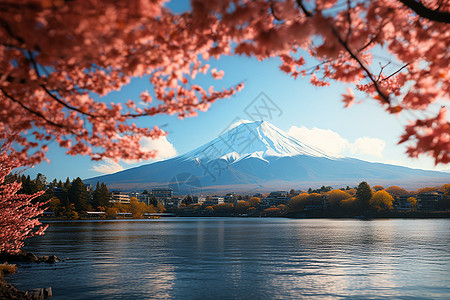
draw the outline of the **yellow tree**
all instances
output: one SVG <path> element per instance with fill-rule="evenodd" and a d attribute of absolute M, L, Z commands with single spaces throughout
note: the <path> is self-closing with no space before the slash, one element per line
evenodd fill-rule
<path fill-rule="evenodd" d="M 303 211 L 303 209 L 306 204 L 309 194 L 307 193 L 302 193 L 292 198 L 288 203 L 288 211 L 291 212 L 298 212 Z"/>
<path fill-rule="evenodd" d="M 441 186 L 440 191 L 444 192 L 444 197 L 450 197 L 450 184 L 445 184 Z"/>
<path fill-rule="evenodd" d="M 250 206 L 248 202 L 249 201 L 245 201 L 241 200 L 235 206 L 235 211 L 238 213 L 246 213 Z"/>
<path fill-rule="evenodd" d="M 411 206 L 411 210 L 413 211 L 416 211 L 417 209 L 417 199 L 413 197 L 409 197 L 407 200 L 408 204 L 409 202 Z"/>
<path fill-rule="evenodd" d="M 355 197 L 351 197 L 340 201 L 338 205 L 344 209 L 349 210 L 353 210 L 355 207 Z"/>
<path fill-rule="evenodd" d="M 372 189 L 376 192 L 382 190 L 384 190 L 384 187 L 380 185 L 374 185 L 376 186 L 372 186 Z"/>
<path fill-rule="evenodd" d="M 144 213 L 150 212 L 154 212 L 151 210 L 155 210 L 153 208 L 146 205 L 145 203 L 139 202 L 137 198 L 133 197 L 130 200 L 129 213 L 130 211 L 133 215 L 133 218 L 138 219 L 143 218 Z"/>
<path fill-rule="evenodd" d="M 436 187 L 426 187 L 418 189 L 418 194 L 422 194 L 432 192 L 436 192 L 434 191 L 440 190 Z"/>
<path fill-rule="evenodd" d="M 327 195 L 327 199 L 330 205 L 330 207 L 337 207 L 342 200 L 348 199 L 352 197 L 352 196 L 344 191 L 338 189 L 330 191 L 325 195 Z"/>
<path fill-rule="evenodd" d="M 261 201 L 259 197 L 252 197 L 248 202 L 248 203 L 250 207 L 254 207 L 258 206 L 261 202 Z"/>
<path fill-rule="evenodd" d="M 383 190 L 381 191 L 375 192 L 369 202 L 370 207 L 377 210 L 378 211 L 387 211 L 392 210 L 393 206 L 393 197 L 387 192 Z"/>
<path fill-rule="evenodd" d="M 396 197 L 401 196 L 405 196 L 409 194 L 410 193 L 406 190 L 398 186 L 391 186 L 385 189 L 384 190 L 392 196 Z"/>

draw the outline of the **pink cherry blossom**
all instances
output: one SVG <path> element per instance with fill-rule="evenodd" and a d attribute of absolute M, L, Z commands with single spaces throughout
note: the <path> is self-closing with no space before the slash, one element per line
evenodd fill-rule
<path fill-rule="evenodd" d="M 280 70 L 296 78 L 309 77 L 310 83 L 321 88 L 335 81 L 351 84 L 385 108 L 387 113 L 414 115 L 409 112 L 428 110 L 437 102 L 447 105 L 450 93 L 450 57 L 448 49 L 450 42 L 450 1 L 424 1 L 397 0 L 346 1 L 326 0 L 255 0 L 243 1 L 221 0 L 191 0 L 192 9 L 181 14 L 170 12 L 163 0 L 95 1 L 70 1 L 7 0 L 0 5 L 0 131 L 14 132 L 14 148 L 24 164 L 33 164 L 45 160 L 46 147 L 53 139 L 71 155 L 84 154 L 95 160 L 106 158 L 149 159 L 156 153 L 141 149 L 139 141 L 143 138 L 157 138 L 166 134 L 157 127 L 142 128 L 132 125 L 134 119 L 162 114 L 176 115 L 180 118 L 195 116 L 197 112 L 207 110 L 215 100 L 229 97 L 243 88 L 242 84 L 223 90 L 199 86 L 194 81 L 199 72 L 218 80 L 224 78 L 224 73 L 209 65 L 208 60 L 230 55 L 246 55 L 262 60 L 275 57 L 281 58 Z M 448 161 L 447 135 L 448 119 L 439 122 L 436 117 L 424 120 L 413 118 L 400 142 L 412 143 L 407 153 L 414 157 L 425 152 L 435 158 L 436 163 Z M 149 76 L 152 92 L 142 92 L 139 99 L 118 99 L 117 103 L 107 104 L 91 95 L 104 96 L 127 85 L 133 77 Z M 347 108 L 353 102 L 351 93 L 342 96 Z M 418 130 L 412 135 L 410 125 Z"/>

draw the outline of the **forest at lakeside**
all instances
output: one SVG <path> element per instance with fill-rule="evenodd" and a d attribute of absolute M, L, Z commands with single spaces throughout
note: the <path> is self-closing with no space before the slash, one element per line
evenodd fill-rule
<path fill-rule="evenodd" d="M 305 191 L 292 189 L 281 196 L 274 196 L 270 193 L 253 195 L 227 194 L 229 200 L 224 203 L 212 203 L 212 196 L 206 196 L 200 203 L 197 196 L 190 195 L 176 196 L 180 200 L 176 207 L 164 207 L 164 202 L 157 198 L 146 190 L 140 192 L 147 196 L 147 201 L 140 202 L 136 197 L 131 196 L 129 203 L 120 203 L 112 201 L 111 194 L 105 183 L 97 183 L 95 188 L 84 185 L 80 177 L 73 180 L 67 178 L 65 182 L 54 180 L 45 186 L 42 182 L 43 174 L 38 174 L 35 179 L 25 176 L 11 175 L 7 180 L 16 180 L 22 183 L 22 189 L 17 193 L 30 195 L 39 192 L 44 192 L 41 196 L 35 198 L 33 202 L 45 203 L 47 217 L 63 219 L 71 219 L 88 218 L 87 212 L 102 212 L 89 217 L 111 219 L 120 217 L 143 218 L 144 214 L 167 211 L 180 216 L 256 216 L 273 217 L 296 216 L 310 216 L 349 217 L 363 215 L 380 215 L 400 217 L 405 216 L 420 215 L 426 212 L 442 213 L 450 210 L 450 184 L 445 184 L 439 187 L 424 187 L 412 192 L 398 186 L 384 187 L 380 185 L 371 186 L 366 182 L 362 182 L 356 187 L 349 187 L 334 190 L 331 186 L 323 186 L 316 189 L 310 188 Z M 435 196 L 433 208 L 427 207 L 422 202 L 422 198 L 430 194 Z"/>
<path fill-rule="evenodd" d="M 234 216 L 277 217 L 350 217 L 360 216 L 381 217 L 450 217 L 450 184 L 446 184 L 439 187 L 428 187 L 420 188 L 416 191 L 409 191 L 397 186 L 384 187 L 380 185 L 371 186 L 366 182 L 361 182 L 357 187 L 351 188 L 334 189 L 330 186 L 323 186 L 319 189 L 304 191 L 298 191 L 291 189 L 284 200 L 271 197 L 272 193 L 262 194 L 262 197 L 238 196 L 238 200 L 234 203 L 223 203 L 212 205 L 208 205 L 197 203 L 183 203 L 174 211 L 179 215 L 186 216 L 190 215 L 207 216 Z M 429 201 L 430 196 L 434 207 L 427 207 L 425 201 Z"/>
<path fill-rule="evenodd" d="M 39 173 L 34 180 L 30 176 L 20 175 L 12 175 L 8 177 L 8 181 L 16 181 L 21 183 L 21 188 L 18 192 L 18 194 L 32 195 L 41 192 L 42 194 L 31 201 L 34 203 L 44 203 L 45 213 L 52 212 L 51 216 L 55 218 L 66 219 L 76 219 L 86 216 L 87 211 L 93 211 L 105 213 L 104 218 L 114 218 L 117 213 L 131 213 L 134 218 L 142 218 L 144 213 L 162 212 L 165 210 L 163 206 L 157 202 L 156 198 L 150 196 L 148 204 L 140 202 L 135 198 L 131 196 L 129 204 L 115 203 L 111 202 L 111 194 L 105 183 L 97 182 L 96 187 L 86 186 L 79 177 L 73 180 L 67 178 L 65 182 L 59 181 L 55 179 L 48 184 L 44 184 L 45 176 Z"/>

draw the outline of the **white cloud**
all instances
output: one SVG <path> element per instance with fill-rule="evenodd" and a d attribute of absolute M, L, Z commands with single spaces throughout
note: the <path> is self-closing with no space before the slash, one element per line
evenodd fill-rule
<path fill-rule="evenodd" d="M 176 156 L 177 152 L 174 146 L 167 139 L 167 137 L 163 136 L 156 140 L 149 138 L 144 137 L 140 141 L 141 148 L 145 151 L 149 151 L 156 150 L 157 152 L 155 158 L 151 160 L 152 162 L 170 158 Z M 122 160 L 127 164 L 134 164 L 140 162 L 137 160 Z"/>
<path fill-rule="evenodd" d="M 94 165 L 92 169 L 93 170 L 100 173 L 107 174 L 115 173 L 121 171 L 125 169 L 119 164 L 120 163 L 114 161 L 114 160 L 106 158 L 101 162 L 104 162 L 97 165 Z"/>
<path fill-rule="evenodd" d="M 156 140 L 150 139 L 152 138 L 143 138 L 140 142 L 142 149 L 150 151 L 153 150 L 157 150 L 157 152 L 156 156 L 153 160 L 157 161 L 155 160 L 167 159 L 176 156 L 177 152 L 174 146 L 166 139 L 168 138 L 164 136 Z"/>
<path fill-rule="evenodd" d="M 303 126 L 301 127 L 292 126 L 289 130 L 288 133 L 299 140 L 307 144 L 320 149 L 332 155 L 337 156 L 341 155 L 344 150 L 349 147 L 349 143 L 346 139 L 342 138 L 339 134 L 331 130 L 327 129 L 323 129 L 315 128 L 309 129 Z"/>
<path fill-rule="evenodd" d="M 140 142 L 142 149 L 146 151 L 157 150 L 156 157 L 148 162 L 152 162 L 164 159 L 167 159 L 176 156 L 177 152 L 174 146 L 169 142 L 165 136 L 155 140 L 148 138 L 142 138 Z M 121 164 L 111 159 L 104 159 L 101 164 L 94 165 L 92 169 L 97 172 L 107 174 L 115 173 L 121 171 L 125 169 Z M 128 165 L 140 163 L 139 160 L 120 160 Z"/>
<path fill-rule="evenodd" d="M 289 129 L 288 133 L 299 140 L 303 142 L 335 156 L 342 156 L 346 151 L 356 155 L 367 155 L 379 158 L 382 158 L 382 153 L 386 145 L 385 141 L 377 138 L 367 137 L 362 137 L 358 138 L 352 143 L 332 130 L 315 128 L 309 129 L 304 126 L 300 127 L 293 126 Z"/>
<path fill-rule="evenodd" d="M 350 145 L 350 151 L 354 154 L 365 154 L 373 156 L 380 158 L 382 158 L 382 153 L 386 145 L 385 141 L 382 140 L 377 138 L 363 137 L 361 138 L 356 139 L 354 143 Z"/>

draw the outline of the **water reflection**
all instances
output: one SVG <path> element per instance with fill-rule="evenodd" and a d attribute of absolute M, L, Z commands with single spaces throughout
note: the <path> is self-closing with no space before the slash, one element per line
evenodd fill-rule
<path fill-rule="evenodd" d="M 27 248 L 42 254 L 53 254 L 70 259 L 55 265 L 32 265 L 9 278 L 12 282 L 25 289 L 48 286 L 54 287 L 55 299 L 69 299 L 115 298 L 119 299 L 156 298 L 206 299 L 217 298 L 264 298 L 343 297 L 366 298 L 397 297 L 450 298 L 448 279 L 450 275 L 450 236 L 449 232 L 450 220 L 382 220 L 378 221 L 336 220 L 240 219 L 226 218 L 175 218 L 141 221 L 85 222 L 53 222 L 46 235 L 32 240 Z"/>

